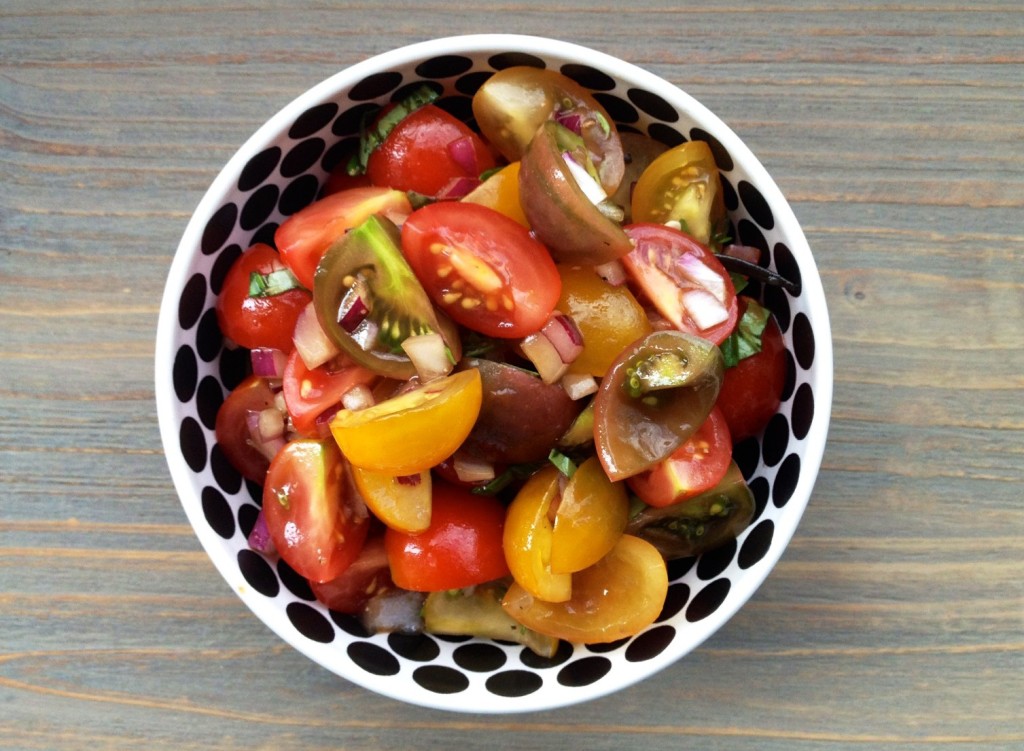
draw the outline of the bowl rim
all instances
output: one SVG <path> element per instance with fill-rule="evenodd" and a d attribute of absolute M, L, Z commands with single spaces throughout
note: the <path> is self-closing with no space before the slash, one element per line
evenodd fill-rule
<path fill-rule="evenodd" d="M 429 708 L 472 714 L 503 714 L 561 708 L 617 692 L 651 676 L 690 653 L 721 628 L 756 593 L 787 548 L 810 499 L 822 461 L 831 416 L 834 371 L 831 331 L 823 287 L 811 250 L 790 205 L 763 164 L 723 120 L 681 88 L 640 66 L 586 46 L 546 37 L 516 34 L 465 34 L 417 42 L 374 55 L 341 69 L 298 95 L 272 115 L 235 152 L 207 188 L 191 216 L 172 259 L 159 310 L 154 363 L 155 395 L 162 446 L 175 490 L 198 540 L 219 573 L 248 608 L 276 635 L 313 662 L 352 683 L 392 699 Z M 193 473 L 180 451 L 172 375 L 179 300 L 208 220 L 233 189 L 244 164 L 288 128 L 309 107 L 331 99 L 372 73 L 406 66 L 439 55 L 480 54 L 491 50 L 520 52 L 584 62 L 622 82 L 648 89 L 697 121 L 718 140 L 755 183 L 769 205 L 799 264 L 815 342 L 814 419 L 806 437 L 800 476 L 774 534 L 775 541 L 757 567 L 736 581 L 743 590 L 698 624 L 689 634 L 684 649 L 669 649 L 607 686 L 607 680 L 555 694 L 541 690 L 496 709 L 485 704 L 455 707 L 450 696 L 423 692 L 416 698 L 399 688 L 404 685 L 362 672 L 339 671 L 315 653 L 320 646 L 301 639 L 281 608 L 270 608 L 240 575 L 234 556 L 207 526 L 192 479 Z"/>

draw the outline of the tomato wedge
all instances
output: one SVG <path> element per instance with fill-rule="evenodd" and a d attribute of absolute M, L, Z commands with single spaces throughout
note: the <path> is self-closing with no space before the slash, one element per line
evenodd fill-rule
<path fill-rule="evenodd" d="M 662 224 L 641 223 L 623 228 L 636 247 L 621 259 L 631 278 L 660 313 L 676 328 L 702 337 L 719 345 L 734 329 L 738 315 L 735 290 L 730 276 L 710 250 L 685 233 Z"/>
<path fill-rule="evenodd" d="M 331 440 L 304 439 L 290 442 L 276 455 L 269 468 L 263 492 L 263 510 L 267 525 L 279 554 L 300 575 L 315 582 L 325 582 L 336 578 L 358 557 L 368 533 L 369 519 L 365 506 L 348 490 L 341 454 Z"/>
<path fill-rule="evenodd" d="M 457 323 L 489 336 L 517 339 L 540 329 L 553 311 L 561 291 L 561 279 L 547 249 L 530 235 L 528 230 L 500 212 L 480 204 L 460 202 L 439 202 L 419 208 L 406 221 L 402 229 L 402 250 L 417 277 L 432 300 Z"/>
<path fill-rule="evenodd" d="M 260 412 L 275 405 L 275 395 L 264 377 L 249 376 L 228 395 L 218 411 L 215 424 L 217 442 L 229 463 L 247 479 L 263 484 L 270 460 L 252 444 L 250 431 L 247 424 L 248 412 Z"/>
<path fill-rule="evenodd" d="M 327 427 L 319 428 L 316 421 L 331 409 L 339 406 L 343 396 L 356 385 L 372 384 L 378 378 L 374 373 L 354 363 L 339 365 L 325 364 L 311 370 L 306 367 L 297 350 L 290 354 L 283 374 L 282 389 L 287 409 L 295 430 L 306 437 L 325 437 L 328 432 Z"/>
<path fill-rule="evenodd" d="M 441 591 L 477 585 L 507 576 L 509 572 L 502 550 L 502 538 L 505 514 L 504 506 L 493 497 L 474 495 L 467 490 L 439 482 L 433 485 L 431 523 L 423 532 L 409 533 L 389 528 L 385 533 L 385 545 L 393 579 L 399 587 L 415 591 Z"/>
<path fill-rule="evenodd" d="M 307 289 L 313 289 L 316 268 L 329 247 L 348 230 L 359 225 L 372 215 L 381 214 L 399 223 L 413 210 L 406 195 L 403 191 L 385 187 L 364 186 L 347 189 L 327 196 L 302 209 L 284 221 L 275 233 L 275 242 L 284 262 Z"/>
<path fill-rule="evenodd" d="M 732 440 L 724 415 L 718 408 L 713 408 L 702 426 L 669 457 L 643 473 L 627 478 L 627 484 L 640 499 L 651 506 L 663 507 L 684 501 L 714 487 L 724 476 L 731 462 Z"/>

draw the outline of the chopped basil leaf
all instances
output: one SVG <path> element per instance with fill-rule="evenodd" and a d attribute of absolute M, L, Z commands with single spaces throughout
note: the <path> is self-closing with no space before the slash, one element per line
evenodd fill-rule
<path fill-rule="evenodd" d="M 427 85 L 423 85 L 396 105 L 381 117 L 373 127 L 367 128 L 364 120 L 360 128 L 360 147 L 347 166 L 347 173 L 353 176 L 365 174 L 369 157 L 378 146 L 383 143 L 392 130 L 406 117 L 419 108 L 436 100 L 439 94 Z"/>
<path fill-rule="evenodd" d="M 749 285 L 749 280 L 746 276 L 733 272 L 729 272 L 731 280 L 732 280 L 735 294 L 739 294 Z"/>
<path fill-rule="evenodd" d="M 770 315 L 769 311 L 753 300 L 748 300 L 746 309 L 735 330 L 720 346 L 726 367 L 734 366 L 744 359 L 760 352 L 762 345 L 761 337 L 766 326 Z"/>
<path fill-rule="evenodd" d="M 534 473 L 538 469 L 538 465 L 534 463 L 526 464 L 512 465 L 499 475 L 484 485 L 471 488 L 471 493 L 479 495 L 494 495 L 498 493 L 514 482 L 525 479 Z"/>
<path fill-rule="evenodd" d="M 479 175 L 481 182 L 485 181 L 505 168 L 506 165 L 500 165 L 487 170 L 486 170 Z"/>
<path fill-rule="evenodd" d="M 279 269 L 266 274 L 255 272 L 250 273 L 249 297 L 256 298 L 262 298 L 276 296 L 293 289 L 301 288 L 301 284 L 289 269 Z"/>
<path fill-rule="evenodd" d="M 577 468 L 574 462 L 567 456 L 556 449 L 552 449 L 548 458 L 551 463 L 564 475 L 568 478 L 572 477 Z"/>
<path fill-rule="evenodd" d="M 611 127 L 607 120 L 601 112 L 595 112 L 594 114 L 604 136 L 606 137 L 610 135 L 611 131 Z"/>
<path fill-rule="evenodd" d="M 437 200 L 432 196 L 427 195 L 414 191 L 410 190 L 405 192 L 409 201 L 410 205 L 414 210 L 435 202 Z"/>

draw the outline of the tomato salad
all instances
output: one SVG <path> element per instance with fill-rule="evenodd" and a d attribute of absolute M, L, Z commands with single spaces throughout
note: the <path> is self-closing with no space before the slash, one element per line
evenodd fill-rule
<path fill-rule="evenodd" d="M 561 641 L 601 643 L 631 636 L 656 621 L 668 587 L 667 560 L 698 555 L 736 537 L 753 518 L 753 497 L 732 457 L 733 443 L 760 432 L 778 407 L 787 369 L 781 335 L 768 310 L 740 293 L 748 275 L 784 285 L 757 265 L 758 250 L 728 244 L 720 178 L 708 144 L 695 141 L 668 148 L 646 137 L 618 132 L 605 110 L 579 85 L 557 72 L 514 66 L 489 77 L 471 102 L 479 133 L 439 108 L 427 86 L 379 113 L 365 126 L 358 152 L 330 176 L 321 198 L 282 222 L 271 245 L 256 244 L 241 255 L 227 275 L 216 313 L 226 339 L 251 351 L 252 373 L 226 397 L 216 420 L 217 442 L 239 473 L 263 486 L 262 509 L 248 541 L 255 550 L 284 559 L 328 608 L 359 617 L 370 631 L 437 632 L 513 640 L 549 656 Z"/>

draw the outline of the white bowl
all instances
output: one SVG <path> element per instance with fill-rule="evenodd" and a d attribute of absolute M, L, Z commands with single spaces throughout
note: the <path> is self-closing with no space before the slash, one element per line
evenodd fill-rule
<path fill-rule="evenodd" d="M 827 308 L 813 256 L 792 210 L 762 164 L 723 122 L 690 96 L 652 73 L 603 53 L 560 41 L 519 35 L 477 35 L 440 39 L 407 46 L 355 64 L 303 93 L 268 120 L 232 157 L 201 200 L 183 235 L 168 276 L 157 332 L 155 372 L 159 423 L 170 472 L 188 518 L 213 563 L 246 605 L 281 638 L 327 669 L 372 691 L 417 705 L 464 712 L 505 713 L 559 707 L 598 697 L 635 683 L 678 660 L 710 636 L 748 600 L 771 570 L 792 536 L 810 496 L 824 449 L 832 399 L 832 350 Z M 470 97 L 491 72 L 512 64 L 529 64 L 560 70 L 591 90 L 623 130 L 641 131 L 670 144 L 696 138 L 711 142 L 725 185 L 728 208 L 738 241 L 761 247 L 768 265 L 802 284 L 797 296 L 767 287 L 762 296 L 781 323 L 791 370 L 781 407 L 759 440 L 748 439 L 735 452 L 757 500 L 756 518 L 736 542 L 710 554 L 669 564 L 670 587 L 663 613 L 653 625 L 635 637 L 609 645 L 564 645 L 554 659 L 543 660 L 521 646 L 476 639 L 366 634 L 355 619 L 330 612 L 313 598 L 308 586 L 285 565 L 249 550 L 245 540 L 256 516 L 260 493 L 227 464 L 214 439 L 214 416 L 226 393 L 244 377 L 246 357 L 224 348 L 214 312 L 215 299 L 231 261 L 258 238 L 269 242 L 282 219 L 313 200 L 327 172 L 357 136 L 361 114 L 426 81 L 443 87 L 441 104 L 460 117 L 471 118 Z"/>

